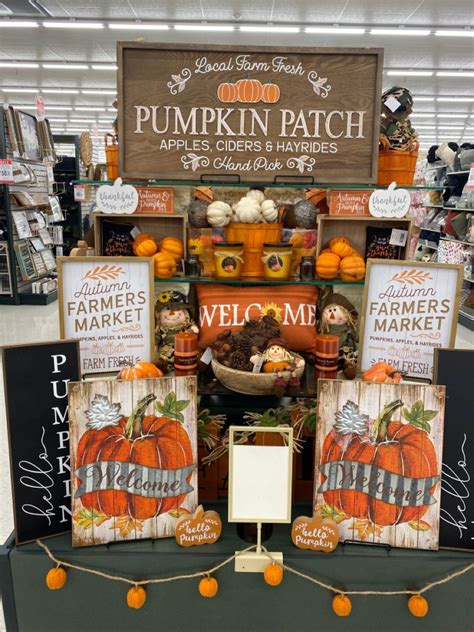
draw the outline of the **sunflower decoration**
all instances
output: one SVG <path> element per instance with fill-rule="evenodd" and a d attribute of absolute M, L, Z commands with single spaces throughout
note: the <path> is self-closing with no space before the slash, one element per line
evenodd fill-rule
<path fill-rule="evenodd" d="M 164 291 L 157 294 L 157 302 L 160 303 L 167 303 L 171 301 L 172 295 L 171 291 Z"/>
<path fill-rule="evenodd" d="M 266 316 L 273 318 L 278 322 L 282 322 L 283 318 L 282 317 L 282 308 L 275 303 L 271 302 L 265 304 L 260 310 L 262 318 Z"/>

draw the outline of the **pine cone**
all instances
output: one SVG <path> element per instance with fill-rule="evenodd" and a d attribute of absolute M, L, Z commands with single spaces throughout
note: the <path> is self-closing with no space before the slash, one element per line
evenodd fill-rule
<path fill-rule="evenodd" d="M 248 364 L 248 360 L 244 353 L 240 351 L 233 351 L 229 358 L 230 367 L 237 370 L 247 370 L 245 368 Z"/>
<path fill-rule="evenodd" d="M 252 344 L 252 338 L 249 336 L 237 335 L 235 338 L 235 349 L 245 354 L 247 360 L 250 355 Z"/>
<path fill-rule="evenodd" d="M 256 335 L 252 338 L 251 343 L 252 347 L 257 347 L 258 351 L 263 352 L 265 349 L 267 341 L 267 337 L 263 335 L 259 334 L 260 335 Z"/>

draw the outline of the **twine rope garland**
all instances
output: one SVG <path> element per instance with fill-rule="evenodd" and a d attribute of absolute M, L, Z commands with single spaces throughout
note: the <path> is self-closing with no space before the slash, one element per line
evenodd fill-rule
<path fill-rule="evenodd" d="M 169 583 L 175 581 L 207 577 L 224 567 L 240 556 L 256 549 L 256 545 L 251 546 L 233 555 L 211 568 L 204 571 L 170 577 L 141 580 L 134 580 L 118 575 L 114 575 L 90 568 L 70 563 L 59 559 L 54 555 L 46 544 L 40 540 L 36 540 L 37 545 L 41 547 L 47 555 L 56 565 L 70 568 L 114 581 L 119 581 L 134 586 Z M 371 590 L 343 590 L 339 587 L 324 582 L 299 571 L 287 565 L 276 562 L 266 548 L 261 548 L 270 561 L 280 566 L 285 570 L 322 588 L 337 594 L 351 596 L 388 596 L 411 595 L 420 595 L 437 586 L 445 584 L 462 575 L 474 569 L 474 562 L 440 579 L 430 582 L 418 590 L 375 591 Z"/>

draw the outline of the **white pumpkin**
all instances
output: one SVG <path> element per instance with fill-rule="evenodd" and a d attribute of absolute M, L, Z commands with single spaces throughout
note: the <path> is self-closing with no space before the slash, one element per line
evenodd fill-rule
<path fill-rule="evenodd" d="M 97 210 L 102 213 L 109 214 L 131 214 L 136 210 L 139 200 L 138 190 L 133 186 L 128 184 L 123 184 L 121 178 L 117 178 L 112 185 L 102 185 L 97 189 L 96 200 Z"/>
<path fill-rule="evenodd" d="M 254 199 L 260 204 L 264 201 L 265 197 L 264 193 L 261 191 L 257 189 L 251 189 L 247 192 L 246 197 Z"/>
<path fill-rule="evenodd" d="M 261 204 L 261 209 L 264 220 L 268 223 L 272 223 L 277 221 L 278 217 L 278 210 L 274 201 L 270 199 L 266 199 Z"/>
<path fill-rule="evenodd" d="M 246 197 L 242 197 L 233 207 L 234 212 L 237 216 L 239 222 L 244 223 L 257 223 L 262 221 L 261 208 L 259 203 L 253 198 Z"/>
<path fill-rule="evenodd" d="M 222 227 L 226 226 L 230 222 L 232 215 L 232 210 L 229 204 L 221 201 L 214 201 L 208 205 L 206 214 L 209 224 L 216 227 Z"/>

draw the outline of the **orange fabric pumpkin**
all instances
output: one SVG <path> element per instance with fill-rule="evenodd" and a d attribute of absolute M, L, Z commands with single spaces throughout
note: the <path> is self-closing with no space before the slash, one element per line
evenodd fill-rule
<path fill-rule="evenodd" d="M 67 574 L 65 569 L 59 566 L 49 570 L 46 576 L 46 583 L 47 587 L 51 590 L 56 590 L 60 589 L 65 585 L 67 578 Z"/>
<path fill-rule="evenodd" d="M 346 257 L 353 254 L 353 249 L 350 244 L 343 241 L 337 241 L 331 245 L 330 250 L 337 255 L 342 258 Z"/>
<path fill-rule="evenodd" d="M 261 100 L 265 103 L 275 103 L 279 101 L 280 95 L 280 89 L 278 85 L 270 83 L 262 85 Z"/>
<path fill-rule="evenodd" d="M 347 596 L 342 594 L 338 594 L 333 597 L 332 605 L 334 613 L 338 616 L 344 617 L 349 615 L 352 609 L 352 604 L 350 598 Z"/>
<path fill-rule="evenodd" d="M 283 578 L 283 568 L 279 565 L 275 563 L 270 563 L 272 564 L 267 565 L 264 571 L 264 578 L 267 583 L 272 586 L 278 586 L 282 582 Z"/>
<path fill-rule="evenodd" d="M 385 362 L 379 362 L 374 364 L 368 369 L 362 373 L 362 380 L 368 382 L 398 384 L 401 380 L 401 375 L 395 367 Z"/>
<path fill-rule="evenodd" d="M 127 603 L 128 607 L 135 609 L 139 609 L 145 604 L 146 598 L 146 593 L 145 589 L 141 586 L 134 586 L 128 590 L 127 595 Z"/>
<path fill-rule="evenodd" d="M 235 86 L 236 85 L 238 93 L 238 101 L 242 103 L 254 103 L 258 102 L 261 98 L 262 94 L 262 85 L 260 81 L 255 79 L 243 79 L 236 82 Z"/>
<path fill-rule="evenodd" d="M 132 365 L 125 367 L 119 372 L 118 379 L 127 380 L 131 380 L 149 378 L 160 378 L 164 376 L 163 372 L 151 362 L 139 361 Z"/>
<path fill-rule="evenodd" d="M 183 241 L 179 239 L 174 237 L 164 237 L 159 243 L 160 251 L 169 254 L 178 263 L 182 259 L 184 252 L 184 246 Z"/>
<path fill-rule="evenodd" d="M 341 236 L 337 236 L 339 237 L 332 238 L 329 242 L 329 248 L 332 248 L 332 246 L 338 243 L 343 243 L 348 245 L 349 243 L 349 239 L 345 237 Z"/>
<path fill-rule="evenodd" d="M 324 252 L 319 255 L 316 261 L 316 271 L 319 277 L 323 279 L 332 279 L 336 277 L 340 267 L 341 261 L 340 257 L 336 254 L 332 252 Z"/>
<path fill-rule="evenodd" d="M 216 596 L 218 592 L 218 584 L 217 580 L 213 577 L 205 577 L 200 580 L 199 585 L 199 593 L 204 597 L 208 598 L 212 598 Z"/>
<path fill-rule="evenodd" d="M 365 277 L 366 268 L 364 259 L 358 255 L 350 255 L 342 259 L 340 265 L 341 279 L 346 282 L 354 282 L 363 280 Z"/>
<path fill-rule="evenodd" d="M 218 87 L 217 92 L 217 96 L 219 100 L 223 103 L 235 103 L 238 99 L 238 92 L 236 84 L 230 83 L 221 83 Z"/>
<path fill-rule="evenodd" d="M 155 277 L 167 279 L 172 277 L 176 273 L 177 267 L 175 259 L 171 255 L 166 252 L 158 252 L 153 256 L 154 264 L 154 271 Z"/>
<path fill-rule="evenodd" d="M 408 608 L 411 614 L 416 617 L 424 617 L 427 615 L 429 608 L 428 601 L 421 595 L 412 595 L 408 601 Z"/>
<path fill-rule="evenodd" d="M 136 256 L 145 257 L 149 257 L 154 255 L 158 251 L 158 246 L 154 238 L 151 234 L 141 233 L 134 239 L 132 246 L 133 251 Z"/>

